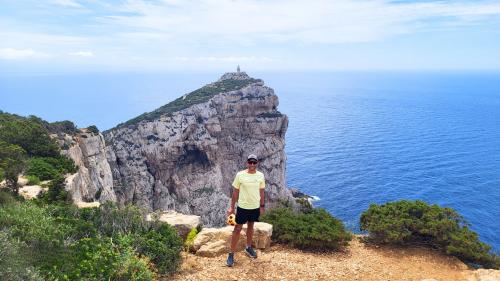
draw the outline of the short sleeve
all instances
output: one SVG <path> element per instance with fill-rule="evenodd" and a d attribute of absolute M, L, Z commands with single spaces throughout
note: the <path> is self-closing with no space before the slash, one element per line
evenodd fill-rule
<path fill-rule="evenodd" d="M 266 188 L 265 187 L 265 178 L 262 174 L 261 180 L 259 184 L 259 188 L 262 189 Z"/>
<path fill-rule="evenodd" d="M 232 184 L 233 187 L 237 189 L 241 188 L 240 187 L 241 182 L 240 184 L 239 174 L 236 174 L 235 178 Z"/>

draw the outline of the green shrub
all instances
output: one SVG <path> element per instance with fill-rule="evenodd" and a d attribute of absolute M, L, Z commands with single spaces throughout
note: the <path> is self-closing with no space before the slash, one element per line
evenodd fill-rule
<path fill-rule="evenodd" d="M 36 176 L 41 180 L 50 180 L 55 178 L 63 174 L 69 173 L 73 173 L 77 171 L 77 169 L 72 159 L 68 158 L 68 156 L 60 155 L 56 157 L 34 157 L 29 159 L 26 172 L 27 175 Z"/>
<path fill-rule="evenodd" d="M 27 185 L 36 185 L 40 184 L 40 180 L 37 176 L 33 175 L 28 175 L 27 177 L 27 181 L 28 179 Z"/>
<path fill-rule="evenodd" d="M 26 151 L 27 155 L 31 157 L 35 156 L 48 157 L 58 157 L 60 149 L 55 141 L 49 137 L 49 132 L 45 126 L 48 123 L 37 117 L 33 116 L 29 116 L 28 118 L 9 113 L 0 112 L 0 127 L 2 128 L 0 131 L 0 140 L 7 142 L 7 143 L 17 145 Z"/>
<path fill-rule="evenodd" d="M 39 196 L 41 200 L 47 203 L 64 203 L 68 204 L 72 202 L 71 194 L 65 190 L 66 185 L 65 182 L 65 178 L 59 174 L 56 174 L 55 178 L 48 184 L 48 191 L 42 192 Z"/>
<path fill-rule="evenodd" d="M 188 234 L 184 243 L 184 248 L 186 251 L 190 251 L 193 249 L 194 241 L 196 237 L 196 236 L 199 232 L 197 228 L 192 228 Z"/>
<path fill-rule="evenodd" d="M 178 268 L 181 261 L 181 257 L 180 253 L 183 246 L 182 240 L 174 228 L 167 224 L 161 224 L 156 227 L 142 234 L 135 235 L 133 243 L 139 253 L 148 257 L 154 264 L 160 274 L 168 275 L 174 273 Z"/>
<path fill-rule="evenodd" d="M 60 134 L 61 133 L 65 133 L 71 135 L 72 135 L 78 132 L 78 130 L 74 123 L 70 121 L 66 120 L 64 121 L 60 121 L 49 123 L 47 123 L 45 127 L 52 133 Z"/>
<path fill-rule="evenodd" d="M 25 167 L 26 152 L 23 148 L 18 145 L 9 143 L 0 139 L 0 161 L 1 177 L 5 179 L 8 187 L 17 195 L 18 189 L 17 180 L 19 175 Z M 3 129 L 0 123 L 0 129 L 1 127 L 3 131 Z"/>
<path fill-rule="evenodd" d="M 92 219 L 99 232 L 107 236 L 116 236 L 124 234 L 136 233 L 140 233 L 148 230 L 150 225 L 145 219 L 145 214 L 143 210 L 133 205 L 128 205 L 119 208 L 113 203 L 108 201 L 101 205 L 98 210 L 90 211 L 86 214 L 92 215 Z"/>
<path fill-rule="evenodd" d="M 273 232 L 272 237 L 273 241 L 280 243 L 287 244 L 300 249 L 321 250 L 337 250 L 347 245 L 347 242 L 351 240 L 351 236 L 350 232 L 346 231 L 342 222 L 332 216 L 325 209 L 313 209 L 309 212 L 305 213 L 294 212 L 291 208 L 277 208 L 266 213 L 262 216 L 261 221 L 269 223 L 273 225 Z"/>
<path fill-rule="evenodd" d="M 71 173 L 75 173 L 77 171 L 77 167 L 75 165 L 73 160 L 68 157 L 64 155 L 59 155 L 56 157 L 48 157 L 38 158 L 49 164 L 61 174 Z"/>
<path fill-rule="evenodd" d="M 0 280 L 21 281 L 40 281 L 44 280 L 38 271 L 30 263 L 29 258 L 24 251 L 25 245 L 21 242 L 16 241 L 16 239 L 10 239 L 9 234 L 4 231 L 0 231 Z"/>
<path fill-rule="evenodd" d="M 70 247 L 72 255 L 67 264 L 54 268 L 49 275 L 51 279 L 74 280 L 153 280 L 154 274 L 150 271 L 146 260 L 141 259 L 134 255 L 133 249 L 115 242 L 110 237 L 102 237 L 100 238 L 86 238 L 79 240 Z"/>
<path fill-rule="evenodd" d="M 12 204 L 18 201 L 16 199 L 10 191 L 6 190 L 0 190 L 0 208 L 6 205 Z"/>
<path fill-rule="evenodd" d="M 457 212 L 450 208 L 443 208 L 436 205 L 430 205 L 422 201 L 412 201 L 402 200 L 381 205 L 373 204 L 361 216 L 360 222 L 361 226 L 361 230 L 369 231 L 369 240 L 375 243 L 380 243 L 404 245 L 411 244 L 424 244 L 460 258 L 464 262 L 480 265 L 487 268 L 500 268 L 500 258 L 490 252 L 491 247 L 486 244 L 479 241 L 477 234 L 469 229 L 466 222 Z"/>
<path fill-rule="evenodd" d="M 43 158 L 31 158 L 28 162 L 28 166 L 26 172 L 27 175 L 31 176 L 35 176 L 39 178 L 41 180 L 49 180 L 54 178 L 58 176 L 59 172 L 50 164 L 46 162 Z"/>
<path fill-rule="evenodd" d="M 88 127 L 87 130 L 92 133 L 96 135 L 99 134 L 99 130 L 98 129 L 95 125 L 92 125 Z"/>

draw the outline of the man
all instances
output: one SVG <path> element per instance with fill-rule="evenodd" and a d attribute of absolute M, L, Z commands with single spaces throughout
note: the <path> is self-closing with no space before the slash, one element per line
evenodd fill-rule
<path fill-rule="evenodd" d="M 233 188 L 233 193 L 230 207 L 227 215 L 234 214 L 235 210 L 235 203 L 238 202 L 236 213 L 236 224 L 234 227 L 231 240 L 231 248 L 227 260 L 227 266 L 232 267 L 234 264 L 234 254 L 240 235 L 243 224 L 247 223 L 247 235 L 245 253 L 252 258 L 257 258 L 257 254 L 252 247 L 253 230 L 254 222 L 258 221 L 260 214 L 264 214 L 264 197 L 265 179 L 263 173 L 257 170 L 258 159 L 256 155 L 250 154 L 247 158 L 247 169 L 238 172 L 232 184 Z"/>

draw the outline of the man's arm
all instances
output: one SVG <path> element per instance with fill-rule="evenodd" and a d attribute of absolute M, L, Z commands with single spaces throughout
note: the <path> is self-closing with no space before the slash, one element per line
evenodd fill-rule
<path fill-rule="evenodd" d="M 260 214 L 263 214 L 264 212 L 264 208 L 266 207 L 263 207 L 265 203 L 265 196 L 264 198 L 265 194 L 265 189 L 261 188 L 263 189 L 258 190 L 260 191 L 260 210 L 259 208 Z"/>
<path fill-rule="evenodd" d="M 265 189 L 261 188 L 263 189 L 259 189 L 260 193 L 260 206 L 263 206 L 265 203 Z"/>
<path fill-rule="evenodd" d="M 233 214 L 235 213 L 234 209 L 235 205 L 238 200 L 239 196 L 239 189 L 237 189 L 233 187 L 233 191 L 232 196 L 230 208 L 228 212 L 229 214 Z"/>

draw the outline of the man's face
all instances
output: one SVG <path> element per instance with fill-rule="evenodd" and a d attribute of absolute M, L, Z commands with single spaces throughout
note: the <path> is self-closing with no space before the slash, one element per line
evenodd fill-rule
<path fill-rule="evenodd" d="M 255 171 L 258 163 L 258 161 L 254 159 L 251 159 L 247 161 L 247 166 L 249 171 Z"/>

